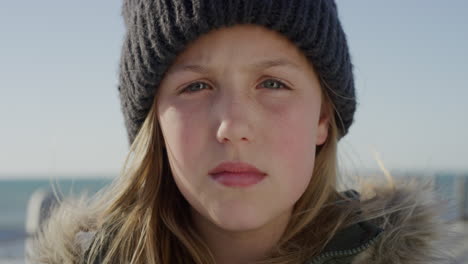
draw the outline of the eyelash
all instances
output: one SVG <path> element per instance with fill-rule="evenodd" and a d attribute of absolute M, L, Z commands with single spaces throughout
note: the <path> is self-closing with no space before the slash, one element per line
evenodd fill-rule
<path fill-rule="evenodd" d="M 267 81 L 273 81 L 279 84 L 282 88 L 278 88 L 272 89 L 270 90 L 280 90 L 285 89 L 289 90 L 290 89 L 288 85 L 281 81 L 273 78 L 268 78 L 270 79 L 266 79 L 261 83 L 265 83 Z M 196 93 L 201 90 L 195 91 L 189 91 L 187 90 L 195 84 L 203 84 L 207 85 L 207 83 L 205 82 L 194 82 L 184 87 L 180 93 L 186 93 L 190 94 L 192 93 Z"/>

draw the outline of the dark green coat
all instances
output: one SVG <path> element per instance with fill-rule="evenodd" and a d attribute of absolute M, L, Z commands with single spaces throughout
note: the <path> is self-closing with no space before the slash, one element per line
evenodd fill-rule
<path fill-rule="evenodd" d="M 344 229 L 338 232 L 329 243 L 321 254 L 310 259 L 306 264 L 351 264 L 357 255 L 363 252 L 375 244 L 384 232 L 384 230 L 369 222 L 362 222 Z"/>

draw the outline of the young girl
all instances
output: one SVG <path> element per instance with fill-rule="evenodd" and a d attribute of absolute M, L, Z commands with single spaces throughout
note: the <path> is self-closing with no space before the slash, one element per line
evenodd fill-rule
<path fill-rule="evenodd" d="M 345 36 L 338 18 L 334 0 L 125 0 L 123 7 L 126 31 L 121 60 L 119 91 L 131 149 L 121 174 L 108 188 L 92 199 L 63 203 L 54 213 L 37 242 L 32 261 L 42 263 L 193 263 L 202 264 L 277 263 L 402 263 L 443 263 L 445 250 L 438 244 L 446 230 L 438 219 L 434 201 L 428 185 L 363 185 L 359 192 L 352 190 L 338 191 L 337 142 L 346 135 L 353 121 L 356 103 L 352 66 Z"/>

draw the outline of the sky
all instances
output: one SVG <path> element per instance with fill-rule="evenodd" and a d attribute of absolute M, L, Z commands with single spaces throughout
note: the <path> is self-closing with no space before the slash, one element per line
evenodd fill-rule
<path fill-rule="evenodd" d="M 23 178 L 113 176 L 118 174 L 128 151 L 128 144 L 117 91 L 118 64 L 124 33 L 123 19 L 120 15 L 121 1 L 110 0 L 92 1 L 45 0 L 41 1 L 11 1 L 3 3 L 0 12 L 0 126 L 0 179 L 16 179 Z M 349 134 L 339 142 L 339 161 L 344 170 L 377 169 L 379 158 L 389 170 L 434 172 L 443 171 L 468 174 L 468 54 L 467 1 L 403 0 L 384 1 L 366 0 L 336 0 L 342 25 L 346 33 L 353 63 L 358 106 Z"/>

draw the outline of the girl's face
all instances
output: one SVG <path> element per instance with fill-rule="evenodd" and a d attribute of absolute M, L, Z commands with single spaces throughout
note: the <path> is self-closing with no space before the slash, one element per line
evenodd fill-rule
<path fill-rule="evenodd" d="M 272 223 L 281 217 L 289 215 L 295 203 L 304 192 L 312 176 L 316 146 L 325 142 L 328 131 L 328 115 L 322 111 L 321 92 L 318 78 L 306 59 L 291 42 L 279 34 L 259 26 L 239 25 L 207 33 L 190 45 L 179 55 L 166 74 L 160 85 L 157 97 L 158 117 L 174 179 L 180 191 L 193 208 L 192 213 L 195 218 L 223 230 L 242 231 L 257 229 Z M 229 187 L 215 181 L 208 172 L 223 161 L 238 161 L 251 164 L 268 175 L 259 183 L 245 187 Z"/>

